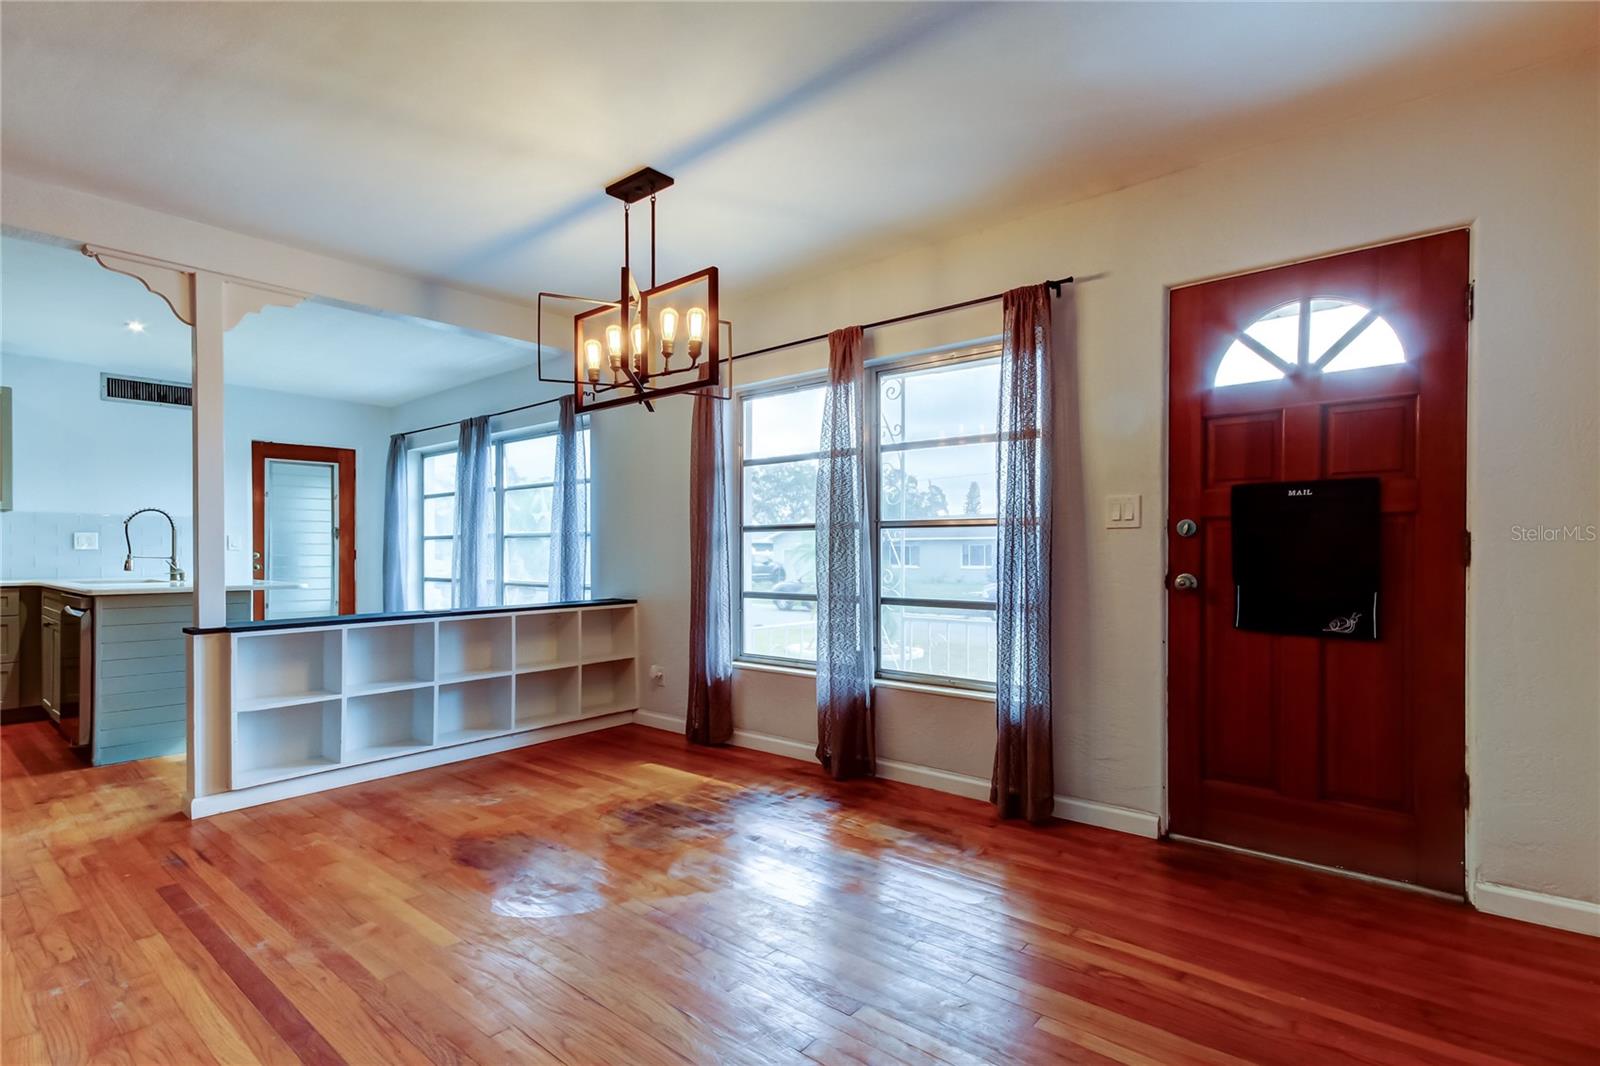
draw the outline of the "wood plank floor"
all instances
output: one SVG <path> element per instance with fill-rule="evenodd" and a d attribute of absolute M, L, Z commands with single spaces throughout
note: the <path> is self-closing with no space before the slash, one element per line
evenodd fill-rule
<path fill-rule="evenodd" d="M 809 765 L 742 750 L 704 751 L 642 726 L 619 729 L 191 823 L 178 814 L 183 764 L 168 759 L 86 770 L 69 762 L 45 723 L 4 727 L 0 1063 L 241 1063 L 1126 1062 L 1135 1063 L 1600 1062 L 1600 941 L 1479 915 L 1460 905 L 1198 847 L 1153 842 L 1068 823 L 1041 830 L 995 822 L 985 805 L 890 782 L 833 783 Z"/>

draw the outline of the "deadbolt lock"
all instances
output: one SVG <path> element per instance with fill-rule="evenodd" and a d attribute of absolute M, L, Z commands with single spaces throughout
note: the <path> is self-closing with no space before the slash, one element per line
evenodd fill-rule
<path fill-rule="evenodd" d="M 1197 523 L 1194 520 L 1185 518 L 1178 521 L 1175 528 L 1178 535 L 1186 538 L 1194 536 L 1198 529 Z"/>

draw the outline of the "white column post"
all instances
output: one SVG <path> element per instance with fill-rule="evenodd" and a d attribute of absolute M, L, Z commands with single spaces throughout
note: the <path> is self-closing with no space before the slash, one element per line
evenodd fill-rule
<path fill-rule="evenodd" d="M 193 553 L 194 623 L 198 626 L 220 626 L 226 623 L 225 483 L 224 478 L 224 339 L 227 326 L 225 279 L 213 274 L 198 271 L 193 275 L 194 299 L 192 400 L 194 549 Z"/>

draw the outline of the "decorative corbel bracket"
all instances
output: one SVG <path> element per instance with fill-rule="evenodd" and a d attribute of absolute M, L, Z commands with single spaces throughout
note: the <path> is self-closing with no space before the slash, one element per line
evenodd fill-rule
<path fill-rule="evenodd" d="M 154 258 L 85 244 L 81 250 L 106 269 L 135 278 L 151 292 L 162 298 L 178 319 L 191 327 L 195 327 L 194 278 L 198 271 L 194 268 Z M 236 326 L 246 315 L 259 312 L 268 306 L 292 307 L 309 298 L 310 294 L 226 275 L 216 274 L 223 281 L 224 313 L 220 331 L 224 333 Z"/>

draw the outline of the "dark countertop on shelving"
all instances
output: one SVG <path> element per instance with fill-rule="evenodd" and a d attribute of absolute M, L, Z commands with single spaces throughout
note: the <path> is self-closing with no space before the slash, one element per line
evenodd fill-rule
<path fill-rule="evenodd" d="M 342 625 L 355 625 L 402 621 L 428 621 L 437 619 L 578 608 L 635 605 L 638 600 L 623 598 L 563 601 L 554 603 L 453 609 L 434 611 L 384 612 L 236 622 L 218 626 L 186 627 L 182 631 L 188 635 L 205 635 L 227 633 L 254 633 Z"/>

